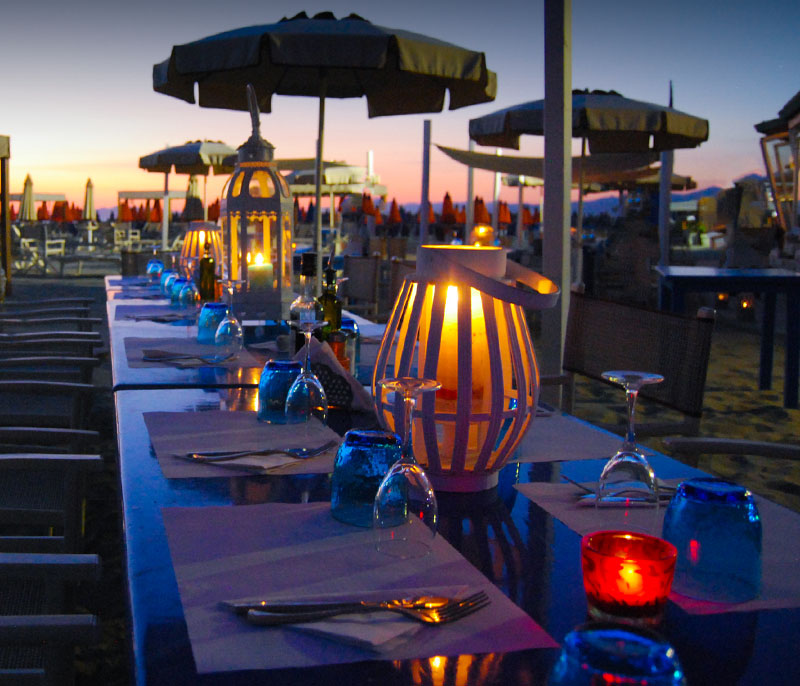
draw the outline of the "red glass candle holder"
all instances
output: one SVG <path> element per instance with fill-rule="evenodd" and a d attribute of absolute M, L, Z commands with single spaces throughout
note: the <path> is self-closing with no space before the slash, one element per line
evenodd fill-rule
<path fill-rule="evenodd" d="M 602 620 L 623 620 L 645 624 L 656 624 L 660 621 L 672 583 L 678 550 L 672 544 L 659 538 L 639 533 L 620 531 L 600 531 L 585 536 L 582 540 L 581 547 L 583 578 L 591 618 Z"/>

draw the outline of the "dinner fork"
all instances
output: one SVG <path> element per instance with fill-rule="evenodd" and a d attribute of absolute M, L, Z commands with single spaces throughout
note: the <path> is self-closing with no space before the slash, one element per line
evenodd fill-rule
<path fill-rule="evenodd" d="M 288 612 L 264 612 L 253 608 L 248 611 L 246 617 L 249 623 L 261 626 L 270 626 L 311 622 L 322 620 L 343 614 L 359 614 L 384 611 L 397 612 L 417 621 L 429 624 L 444 624 L 456 621 L 476 612 L 490 604 L 490 600 L 484 591 L 480 591 L 462 600 L 455 599 L 438 607 L 409 607 L 389 602 L 361 602 L 342 608 L 327 610 Z"/>
<path fill-rule="evenodd" d="M 220 462 L 227 461 L 249 456 L 276 454 L 283 454 L 297 458 L 304 458 L 313 457 L 333 448 L 338 442 L 334 440 L 330 440 L 323 444 L 310 448 L 280 448 L 257 450 L 248 450 L 235 452 L 225 451 L 191 452 L 177 456 L 187 458 L 194 461 L 201 462 Z"/>

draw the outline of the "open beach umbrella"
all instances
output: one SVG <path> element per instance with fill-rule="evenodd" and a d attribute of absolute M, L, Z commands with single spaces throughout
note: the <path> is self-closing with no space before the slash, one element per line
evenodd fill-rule
<path fill-rule="evenodd" d="M 169 207 L 169 174 L 173 171 L 179 174 L 204 175 L 203 214 L 199 219 L 205 219 L 207 213 L 205 198 L 205 183 L 210 169 L 215 174 L 232 174 L 235 164 L 227 159 L 236 157 L 236 150 L 221 141 L 198 140 L 188 142 L 182 145 L 168 147 L 140 158 L 139 167 L 151 172 L 160 172 L 165 174 L 164 207 Z M 166 250 L 168 233 L 169 213 L 165 211 L 162 216 L 162 247 Z"/>
<path fill-rule="evenodd" d="M 168 59 L 153 67 L 153 90 L 194 103 L 196 83 L 200 106 L 248 111 L 246 84 L 254 84 L 260 112 L 270 112 L 272 94 L 317 97 L 319 104 L 318 129 L 316 153 L 316 206 L 320 207 L 322 175 L 320 166 L 324 150 L 324 112 L 326 98 L 366 97 L 369 117 L 442 111 L 448 91 L 450 109 L 492 101 L 496 91 L 496 76 L 486 68 L 485 54 L 407 31 L 376 26 L 354 13 L 339 20 L 329 11 L 310 18 L 303 11 L 292 18 L 285 18 L 274 24 L 240 28 L 174 47 Z M 318 213 L 316 220 L 317 275 L 321 280 L 321 217 Z"/>
<path fill-rule="evenodd" d="M 592 153 L 664 151 L 696 147 L 708 139 L 709 126 L 707 120 L 662 105 L 629 99 L 614 91 L 573 90 L 572 95 L 572 137 L 581 138 L 581 159 L 578 163 L 579 176 L 583 168 L 582 161 L 585 157 L 587 141 Z M 469 137 L 479 144 L 519 149 L 519 138 L 521 134 L 544 135 L 544 99 L 519 104 L 469 121 Z M 578 239 L 580 242 L 583 198 L 581 193 L 579 197 L 579 211 Z M 583 187 L 583 177 L 579 177 L 579 186 Z"/>
<path fill-rule="evenodd" d="M 86 184 L 84 204 L 81 218 L 86 221 L 96 221 L 97 219 L 96 211 L 93 194 L 93 184 L 91 178 L 89 178 Z"/>
<path fill-rule="evenodd" d="M 20 202 L 19 217 L 19 221 L 28 221 L 33 222 L 37 220 L 37 214 L 34 202 L 34 197 L 33 184 L 30 175 L 26 175 L 24 183 L 22 197 Z"/>
<path fill-rule="evenodd" d="M 708 121 L 666 106 L 629 99 L 614 91 L 586 91 L 574 90 L 572 96 L 572 137 L 586 139 L 591 153 L 634 152 L 657 151 L 696 147 L 708 139 Z M 469 137 L 481 145 L 519 149 L 519 139 L 521 134 L 544 135 L 544 99 L 516 105 L 469 121 Z"/>

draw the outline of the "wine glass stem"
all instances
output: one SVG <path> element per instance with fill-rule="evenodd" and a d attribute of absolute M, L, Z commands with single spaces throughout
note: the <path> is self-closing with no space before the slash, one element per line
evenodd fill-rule
<path fill-rule="evenodd" d="M 305 343 L 304 373 L 310 373 L 310 349 L 311 331 L 304 331 Z"/>
<path fill-rule="evenodd" d="M 628 418 L 628 422 L 626 435 L 624 445 L 625 449 L 634 450 L 635 448 L 635 436 L 634 427 L 635 407 L 638 394 L 638 389 L 626 389 L 626 394 Z"/>
<path fill-rule="evenodd" d="M 403 427 L 404 431 L 402 453 L 403 458 L 413 458 L 413 411 L 415 404 L 415 398 L 409 392 L 404 392 L 403 396 L 404 404 L 404 422 Z"/>

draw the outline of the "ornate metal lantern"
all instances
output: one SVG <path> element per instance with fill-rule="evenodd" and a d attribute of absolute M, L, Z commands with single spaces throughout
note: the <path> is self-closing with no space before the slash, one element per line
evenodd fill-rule
<path fill-rule="evenodd" d="M 221 217 L 225 248 L 228 279 L 244 281 L 246 288 L 237 293 L 237 311 L 243 316 L 271 319 L 287 319 L 289 314 L 288 309 L 293 298 L 292 283 L 293 203 L 289 187 L 273 161 L 274 146 L 260 137 L 259 115 L 254 90 L 248 84 L 248 93 L 253 129 L 252 135 L 239 149 L 234 171 L 228 182 Z"/>
<path fill-rule="evenodd" d="M 438 392 L 423 395 L 414 414 L 414 452 L 438 491 L 479 491 L 497 484 L 497 471 L 508 461 L 534 418 L 539 389 L 538 368 L 523 309 L 542 309 L 554 306 L 560 291 L 553 282 L 506 259 L 506 251 L 500 247 L 450 246 L 420 246 L 417 255 L 417 272 L 406 276 L 382 340 L 373 376 L 373 392 L 380 421 L 389 429 L 395 428 L 398 401 L 377 383 L 383 376 L 436 378 L 442 385 Z M 391 374 L 385 373 L 390 363 L 394 367 Z"/>

